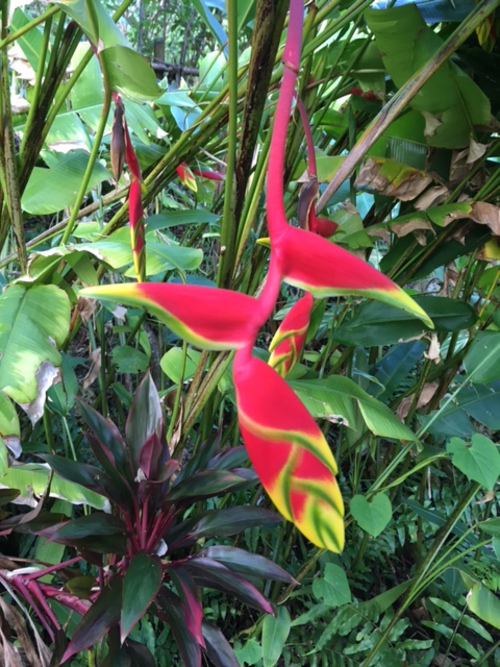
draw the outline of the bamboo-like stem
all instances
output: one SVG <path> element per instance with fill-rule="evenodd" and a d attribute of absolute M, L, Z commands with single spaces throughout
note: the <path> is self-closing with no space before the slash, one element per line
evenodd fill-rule
<path fill-rule="evenodd" d="M 16 241 L 17 255 L 22 273 L 26 273 L 27 265 L 27 254 L 20 197 L 17 159 L 16 157 L 9 85 L 9 67 L 6 46 L 2 51 L 2 92 L 3 152 L 3 167 L 4 171 L 2 181 L 5 188 L 4 194 L 14 235 Z M 5 3 L 2 12 L 2 37 L 5 32 L 8 21 L 8 3 Z"/>
<path fill-rule="evenodd" d="M 104 85 L 104 100 L 99 125 L 94 136 L 94 140 L 91 152 L 73 208 L 61 241 L 62 245 L 66 244 L 73 230 L 78 217 L 78 213 L 88 188 L 93 169 L 97 160 L 103 135 L 106 127 L 112 100 L 112 93 L 109 81 L 109 75 L 106 69 L 103 58 L 100 61 Z"/>
<path fill-rule="evenodd" d="M 360 161 L 375 142 L 406 107 L 429 79 L 450 57 L 456 50 L 474 31 L 496 7 L 500 5 L 500 0 L 483 0 L 443 44 L 436 54 L 413 75 L 400 89 L 383 108 L 366 129 L 353 147 L 319 199 L 316 209 L 318 213 L 325 207 L 332 196 L 344 181 L 350 177 Z"/>
<path fill-rule="evenodd" d="M 231 268 L 234 260 L 234 249 L 237 232 L 235 214 L 236 192 L 235 169 L 236 163 L 238 112 L 238 31 L 237 0 L 226 0 L 229 44 L 228 55 L 228 73 L 229 85 L 228 108 L 228 142 L 224 205 L 221 228 L 221 255 L 217 283 L 219 287 L 230 287 Z"/>
<path fill-rule="evenodd" d="M 53 6 L 28 23 L 18 30 L 10 33 L 4 38 L 0 39 L 0 49 L 1 49 L 16 41 L 21 37 L 28 33 L 31 30 L 56 14 L 62 10 L 59 6 Z"/>

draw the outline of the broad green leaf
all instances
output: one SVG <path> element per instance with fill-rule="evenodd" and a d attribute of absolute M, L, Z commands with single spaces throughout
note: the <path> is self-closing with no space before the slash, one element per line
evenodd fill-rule
<path fill-rule="evenodd" d="M 4 393 L 0 391 L 0 435 L 4 440 L 8 437 L 12 437 L 13 436 L 19 440 L 20 434 L 20 428 L 19 419 L 14 405 Z"/>
<path fill-rule="evenodd" d="M 38 277 L 52 270 L 59 264 L 61 257 L 65 258 L 68 263 L 73 262 L 79 253 L 87 253 L 115 269 L 122 269 L 132 264 L 132 254 L 130 244 L 130 230 L 125 228 L 113 233 L 105 240 L 59 247 L 33 254 L 30 266 L 30 276 Z M 173 242 L 159 242 L 154 234 L 147 234 L 146 242 L 147 276 L 162 274 L 169 270 L 194 271 L 199 267 L 203 258 L 203 251 L 199 249 L 180 246 Z M 126 270 L 125 275 L 134 275 L 134 268 Z"/>
<path fill-rule="evenodd" d="M 146 223 L 146 227 L 147 231 L 160 230 L 187 224 L 201 224 L 214 225 L 219 221 L 220 217 L 204 209 L 196 209 L 194 210 L 164 211 L 158 214 L 148 217 Z"/>
<path fill-rule="evenodd" d="M 351 428 L 355 429 L 359 423 L 360 417 L 366 428 L 376 435 L 401 440 L 416 441 L 416 435 L 398 419 L 387 406 L 371 396 L 364 391 L 350 379 L 342 376 L 330 376 L 324 380 L 298 380 L 290 382 L 290 386 L 294 389 L 308 409 L 315 418 L 324 418 L 341 423 Z"/>
<path fill-rule="evenodd" d="M 33 495 L 40 496 L 46 489 L 49 479 L 50 469 L 45 465 L 33 463 L 13 465 L 4 470 L 2 475 L 0 469 L 0 487 L 15 488 L 20 489 L 22 497 L 29 500 L 33 499 Z M 72 504 L 86 504 L 97 509 L 104 509 L 107 505 L 107 501 L 104 497 L 73 482 L 63 479 L 55 474 L 51 480 L 50 496 L 68 501 Z"/>
<path fill-rule="evenodd" d="M 90 3 L 85 0 L 60 0 L 57 4 L 77 22 L 90 41 L 96 46 L 100 46 L 99 54 L 111 83 L 113 90 L 136 99 L 155 99 L 161 92 L 157 85 L 153 70 L 142 56 L 131 49 L 126 39 L 99 0 L 94 0 Z"/>
<path fill-rule="evenodd" d="M 493 536 L 500 537 L 500 517 L 496 517 L 479 523 L 478 526 L 479 529 L 488 534 Z"/>
<path fill-rule="evenodd" d="M 390 349 L 386 355 L 376 364 L 375 368 L 371 371 L 374 376 L 383 386 L 383 389 L 375 385 L 371 391 L 379 400 L 383 401 L 390 398 L 395 391 L 404 383 L 408 375 L 422 356 L 427 345 L 420 340 L 396 345 Z"/>
<path fill-rule="evenodd" d="M 350 503 L 350 510 L 352 515 L 359 525 L 359 526 L 373 537 L 377 537 L 386 527 L 392 517 L 392 505 L 387 495 L 383 493 L 378 493 L 368 501 L 363 495 L 357 495 L 353 497 Z"/>
<path fill-rule="evenodd" d="M 146 612 L 148 608 L 154 600 L 162 582 L 162 571 L 159 559 L 140 551 L 131 560 L 123 581 L 123 592 L 120 624 L 121 630 L 121 641 L 123 642 L 134 626 Z"/>
<path fill-rule="evenodd" d="M 157 85 L 154 72 L 142 55 L 127 46 L 115 45 L 104 49 L 99 53 L 109 77 L 110 85 L 113 90 L 126 97 L 139 101 L 155 100 L 162 92 Z"/>
<path fill-rule="evenodd" d="M 16 40 L 34 71 L 36 72 L 38 68 L 39 56 L 41 51 L 43 39 L 42 32 L 38 27 L 34 27 Z M 20 7 L 17 7 L 14 12 L 9 27 L 10 32 L 16 32 L 30 23 L 30 19 Z"/>
<path fill-rule="evenodd" d="M 478 583 L 473 586 L 467 597 L 467 603 L 470 610 L 474 613 L 482 620 L 490 624 L 495 628 L 500 629 L 500 598 L 482 584 Z"/>
<path fill-rule="evenodd" d="M 113 347 L 112 355 L 113 361 L 119 373 L 129 373 L 133 374 L 142 373 L 148 368 L 149 362 L 148 356 L 143 352 L 129 345 L 125 345 L 121 346 Z"/>
<path fill-rule="evenodd" d="M 201 82 L 201 86 L 210 90 L 221 91 L 224 84 L 224 76 L 227 66 L 227 61 L 223 54 L 219 51 L 213 51 L 204 56 L 200 61 L 199 66 L 199 74 Z"/>
<path fill-rule="evenodd" d="M 371 346 L 386 345 L 399 342 L 403 339 L 416 337 L 424 332 L 427 328 L 421 321 L 404 312 L 385 304 L 371 302 L 362 305 L 355 314 L 353 318 L 335 329 L 332 333 L 333 338 L 349 345 Z M 475 323 L 477 316 L 474 310 L 469 304 L 453 299 L 443 297 L 419 296 L 414 299 L 425 311 L 433 321 L 436 332 L 451 332 L 469 328 Z"/>
<path fill-rule="evenodd" d="M 160 361 L 160 365 L 164 373 L 177 385 L 181 379 L 181 374 L 184 381 L 189 380 L 193 375 L 196 369 L 201 354 L 199 351 L 189 348 L 184 352 L 183 348 L 179 347 L 171 347 L 163 356 Z"/>
<path fill-rule="evenodd" d="M 313 595 L 328 608 L 333 608 L 348 604 L 352 601 L 351 593 L 348 580 L 344 569 L 333 563 L 326 563 L 323 575 L 313 580 L 312 589 Z"/>
<path fill-rule="evenodd" d="M 247 665 L 251 667 L 258 664 L 262 659 L 262 648 L 257 639 L 253 637 L 246 642 L 241 648 L 236 648 L 235 653 L 239 661 L 240 665 Z"/>
<path fill-rule="evenodd" d="M 46 138 L 46 144 L 52 150 L 63 153 L 80 149 L 84 150 L 87 154 L 90 153 L 92 146 L 90 136 L 88 130 L 76 112 L 71 113 L 66 113 L 57 115 L 52 124 Z M 40 170 L 39 174 L 43 176 L 43 172 Z M 49 170 L 52 165 L 48 164 Z"/>
<path fill-rule="evenodd" d="M 9 396 L 19 403 L 29 403 L 37 397 L 38 391 L 37 373 L 44 362 L 59 366 L 61 362 L 61 356 L 57 349 L 64 342 L 69 330 L 70 304 L 65 292 L 53 285 L 36 286 L 28 290 L 21 285 L 10 285 L 0 297 L 0 388 Z"/>
<path fill-rule="evenodd" d="M 489 100 L 479 87 L 461 70 L 453 62 L 447 61 L 428 81 L 410 103 L 411 107 L 427 115 L 426 137 L 430 145 L 451 148 L 468 146 L 471 134 L 474 136 L 474 126 L 488 123 L 491 115 Z M 382 10 L 370 9 L 365 14 L 366 22 L 374 34 L 377 47 L 381 52 L 384 63 L 396 86 L 401 87 L 441 46 L 442 40 L 425 22 L 414 4 Z"/>
<path fill-rule="evenodd" d="M 492 491 L 500 474 L 500 454 L 496 445 L 489 438 L 477 433 L 472 436 L 471 442 L 469 447 L 461 438 L 452 437 L 447 445 L 447 452 L 451 454 L 453 464 L 471 480 L 475 481 Z"/>
<path fill-rule="evenodd" d="M 104 100 L 104 92 L 101 72 L 97 58 L 92 57 L 72 88 L 69 94 L 69 98 L 71 105 L 71 109 L 81 115 L 84 121 L 88 122 L 82 113 L 85 109 L 95 106 L 102 109 L 102 104 Z M 72 68 L 76 68 L 85 56 L 91 47 L 87 42 L 81 42 L 77 47 L 71 61 Z"/>
<path fill-rule="evenodd" d="M 472 436 L 475 430 L 469 418 L 470 417 L 494 431 L 500 430 L 500 414 L 498 407 L 500 400 L 500 382 L 498 380 L 487 385 L 472 384 L 463 388 L 457 396 L 454 402 L 450 403 L 444 410 L 440 411 L 439 415 L 427 430 L 432 434 L 447 437 L 454 435 L 461 437 Z M 428 415 L 432 418 L 435 413 Z"/>
<path fill-rule="evenodd" d="M 90 156 L 83 151 L 79 150 L 67 154 L 59 158 L 56 165 L 50 168 L 35 167 L 32 172 L 21 201 L 23 210 L 31 214 L 44 215 L 54 213 L 70 206 L 74 203 Z M 97 161 L 93 168 L 88 187 L 88 191 L 102 181 L 110 179 L 112 175 Z"/>
<path fill-rule="evenodd" d="M 464 357 L 464 366 L 469 380 L 475 383 L 488 383 L 496 380 L 500 380 L 500 332 L 481 331 L 477 334 L 472 345 Z"/>
<path fill-rule="evenodd" d="M 262 631 L 262 654 L 264 667 L 274 667 L 280 658 L 291 628 L 291 622 L 290 615 L 286 607 L 279 606 L 277 612 L 277 616 L 266 615 L 263 622 Z"/>

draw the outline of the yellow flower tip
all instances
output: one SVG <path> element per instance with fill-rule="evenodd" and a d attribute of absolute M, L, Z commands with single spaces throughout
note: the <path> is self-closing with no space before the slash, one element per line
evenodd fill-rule
<path fill-rule="evenodd" d="M 257 244 L 270 248 L 271 246 L 271 241 L 270 237 L 264 237 L 257 240 Z"/>

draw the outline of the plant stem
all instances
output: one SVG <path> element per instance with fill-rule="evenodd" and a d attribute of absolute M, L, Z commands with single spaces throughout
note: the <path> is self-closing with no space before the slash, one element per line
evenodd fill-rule
<path fill-rule="evenodd" d="M 237 0 L 226 0 L 228 24 L 229 49 L 228 56 L 228 77 L 229 81 L 228 102 L 228 142 L 224 205 L 221 229 L 221 255 L 217 283 L 218 287 L 230 287 L 231 270 L 234 260 L 234 249 L 237 232 L 235 214 L 236 190 L 235 174 L 237 139 L 238 109 L 238 41 Z"/>
<path fill-rule="evenodd" d="M 16 41 L 38 25 L 39 25 L 56 14 L 61 11 L 61 8 L 57 6 L 53 6 L 28 23 L 18 30 L 10 33 L 0 41 L 0 49 L 1 49 Z"/>
<path fill-rule="evenodd" d="M 26 273 L 27 265 L 27 256 L 20 196 L 18 169 L 15 147 L 10 93 L 9 86 L 9 66 L 6 46 L 2 51 L 2 106 L 4 171 L 2 181 L 4 181 L 6 202 L 13 231 L 16 240 L 17 254 L 22 273 Z M 8 3 L 5 3 L 2 10 L 2 36 L 6 33 L 8 22 Z"/>

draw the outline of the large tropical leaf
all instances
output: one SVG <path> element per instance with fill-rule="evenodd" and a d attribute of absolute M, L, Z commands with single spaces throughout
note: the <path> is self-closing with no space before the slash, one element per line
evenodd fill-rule
<path fill-rule="evenodd" d="M 0 389 L 16 401 L 22 403 L 30 403 L 37 397 L 42 375 L 47 365 L 60 366 L 62 357 L 56 348 L 64 342 L 69 330 L 70 304 L 65 292 L 53 285 L 38 286 L 28 289 L 21 285 L 11 285 L 0 297 Z"/>
<path fill-rule="evenodd" d="M 369 430 L 376 435 L 399 440 L 416 441 L 416 435 L 398 419 L 387 406 L 369 395 L 350 379 L 342 376 L 332 376 L 321 380 L 297 380 L 290 383 L 313 416 L 317 418 L 325 418 L 345 425 L 351 428 L 357 428 L 361 422 Z"/>
<path fill-rule="evenodd" d="M 99 44 L 99 57 L 108 76 L 113 89 L 121 94 L 140 100 L 148 100 L 155 99 L 161 92 L 156 83 L 154 72 L 145 59 L 138 53 L 131 49 L 122 33 L 98 0 L 89 3 L 84 0 L 61 0 L 57 4 L 75 20 L 89 39 L 97 48 Z"/>
<path fill-rule="evenodd" d="M 32 214 L 46 215 L 59 211 L 72 205 L 75 200 L 88 163 L 89 156 L 83 151 L 73 151 L 57 159 L 56 163 L 49 168 L 35 167 L 28 182 L 21 201 L 23 210 Z M 111 178 L 111 174 L 97 161 L 93 168 L 91 177 L 88 186 L 88 190 L 94 188 L 99 182 Z"/>
<path fill-rule="evenodd" d="M 427 125 L 425 134 L 430 145 L 451 148 L 463 147 L 468 145 L 475 126 L 488 123 L 491 116 L 489 100 L 473 80 L 453 63 L 447 62 L 437 71 L 423 87 L 410 104 L 415 109 L 423 113 L 426 117 Z M 383 10 L 368 10 L 365 15 L 367 23 L 374 34 L 377 46 L 381 52 L 386 67 L 395 84 L 400 88 L 429 59 L 429 55 L 435 53 L 442 44 L 442 40 L 432 29 L 427 26 L 414 3 Z"/>

